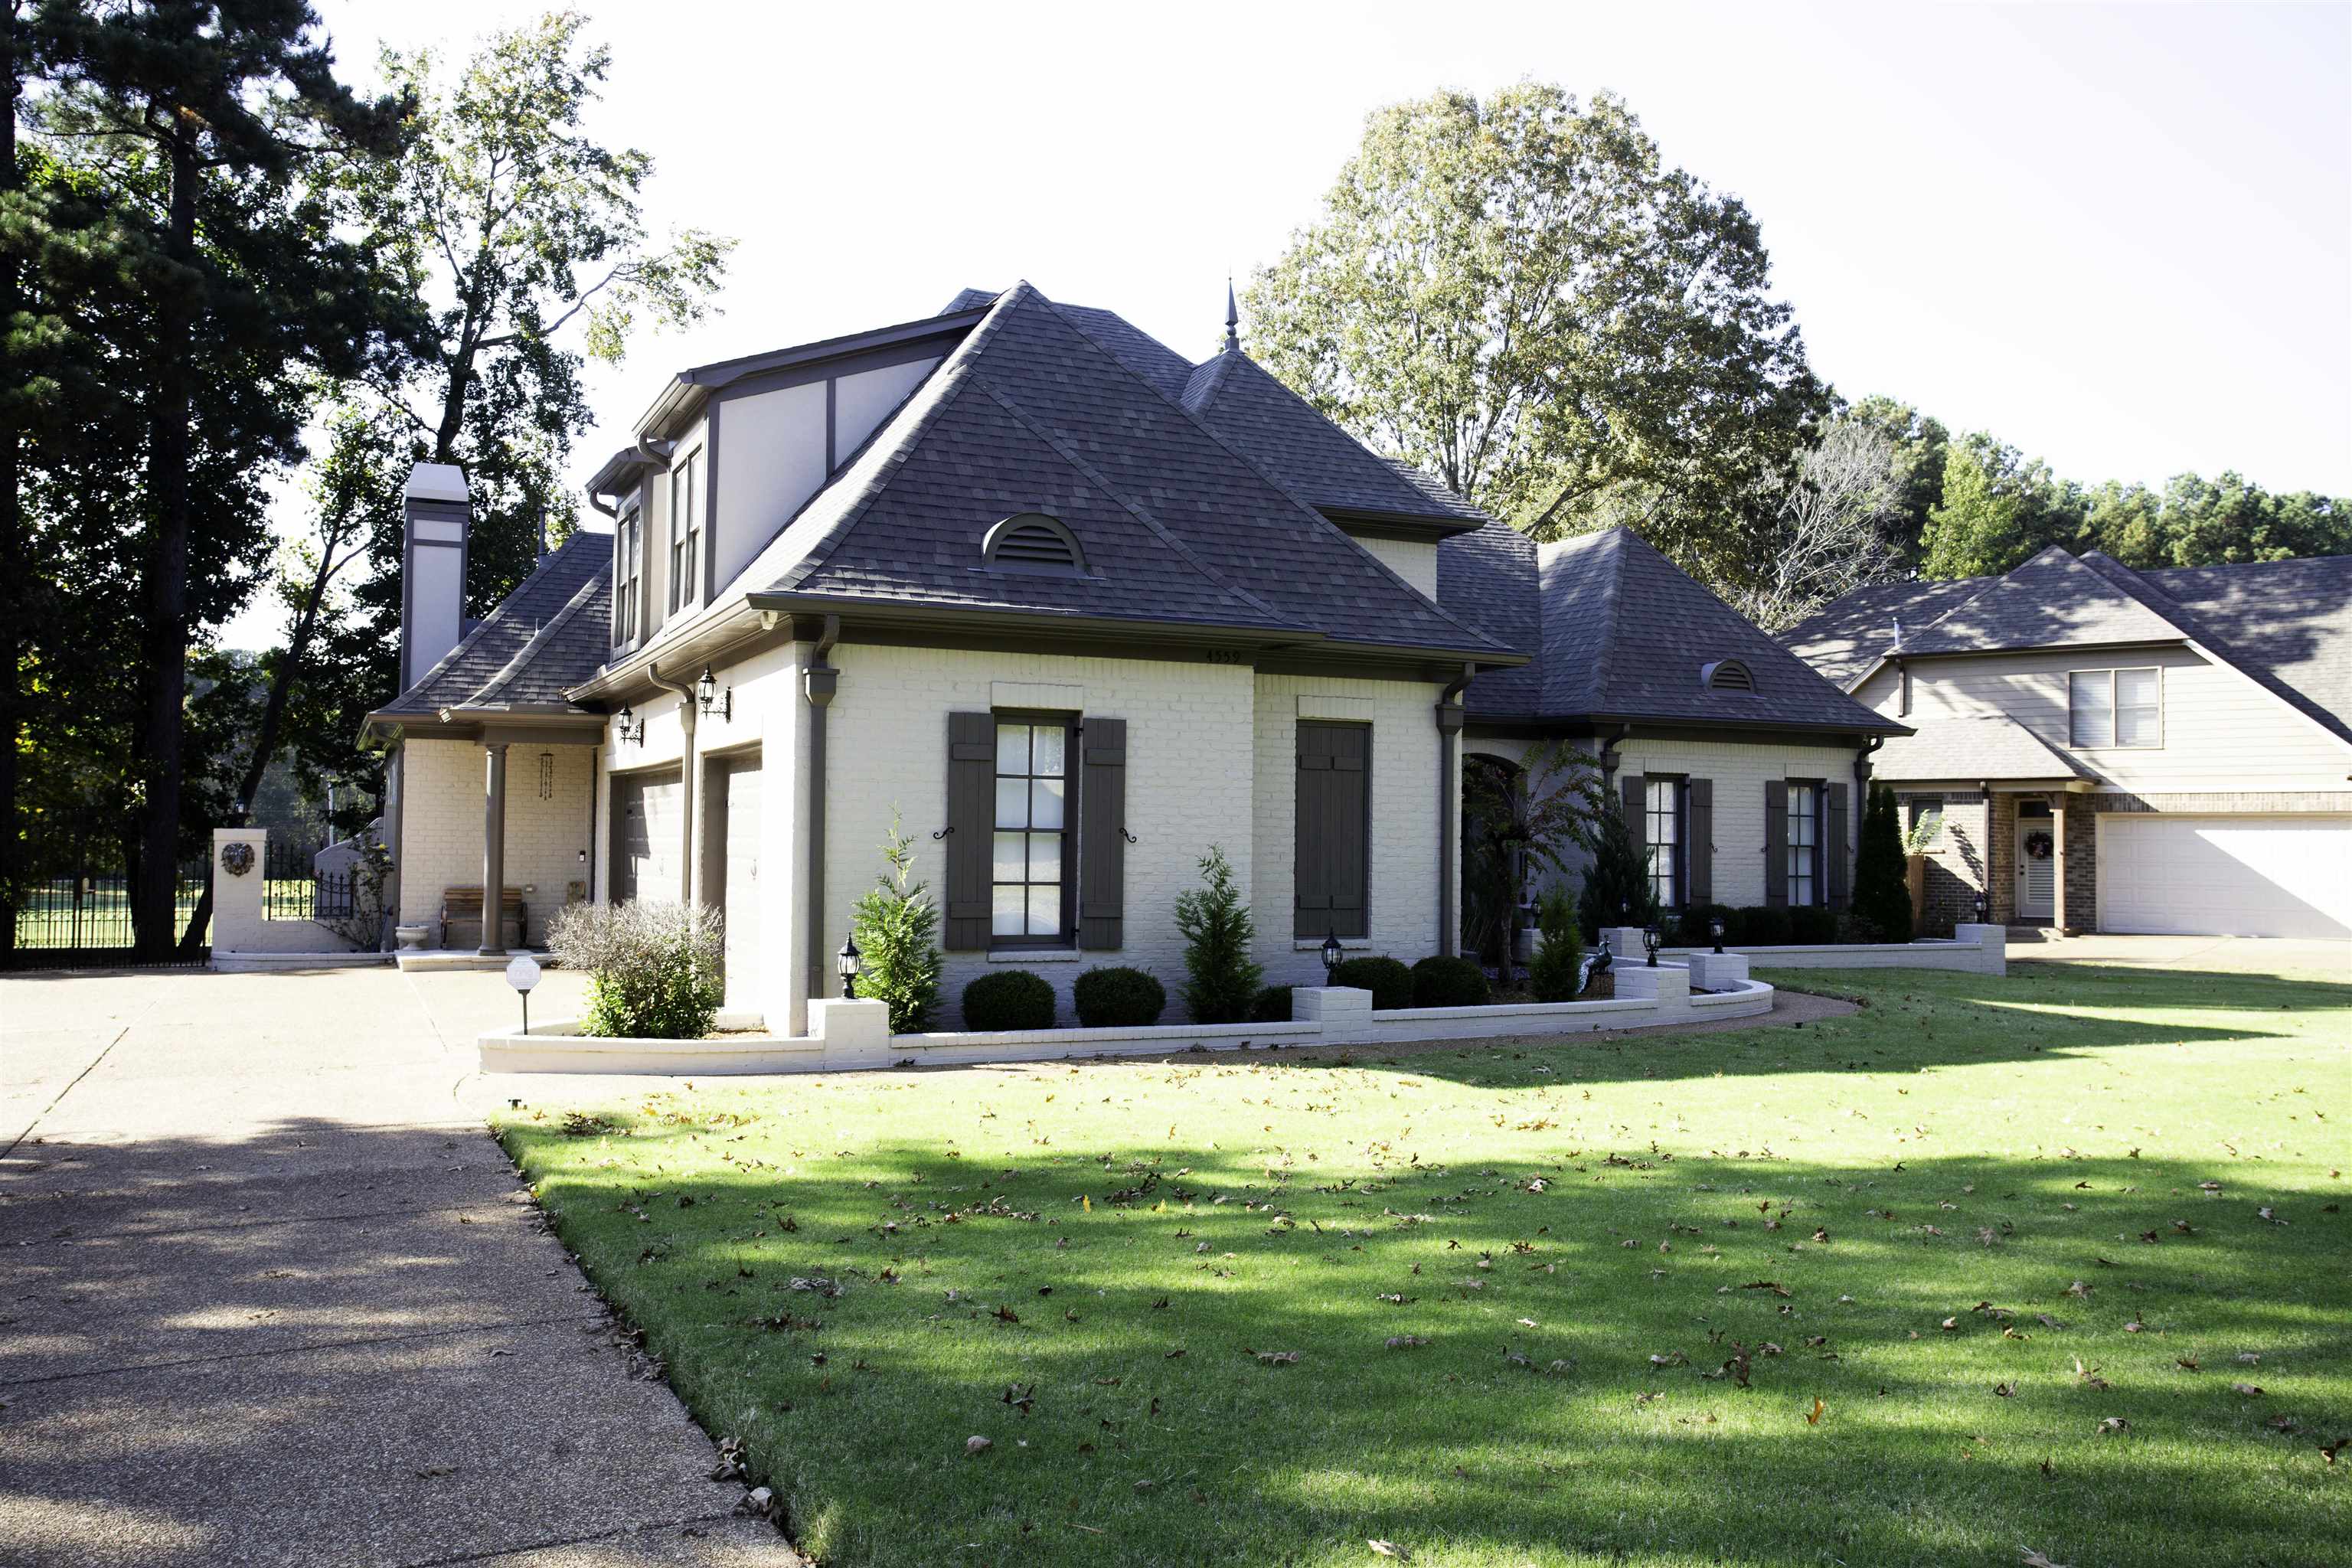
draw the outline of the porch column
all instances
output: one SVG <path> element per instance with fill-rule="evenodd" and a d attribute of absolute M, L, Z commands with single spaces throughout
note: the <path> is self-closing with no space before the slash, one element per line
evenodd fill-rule
<path fill-rule="evenodd" d="M 502 942 L 503 908 L 504 828 L 508 744 L 501 742 L 486 742 L 487 769 L 484 858 L 483 923 L 479 955 L 499 957 L 506 952 Z"/>
<path fill-rule="evenodd" d="M 2060 935 L 2071 934 L 2073 928 L 2068 904 L 2067 874 L 2067 795 L 2063 792 L 2053 792 L 2052 796 L 2053 882 L 2053 930 Z"/>

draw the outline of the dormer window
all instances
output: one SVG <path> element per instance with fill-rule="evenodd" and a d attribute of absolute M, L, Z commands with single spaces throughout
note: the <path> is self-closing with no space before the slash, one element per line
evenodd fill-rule
<path fill-rule="evenodd" d="M 701 453 L 698 450 L 677 463 L 672 470 L 668 607 L 671 613 L 693 606 L 700 598 L 701 544 L 702 526 L 699 463 Z"/>
<path fill-rule="evenodd" d="M 1705 665 L 1701 670 L 1702 687 L 1706 689 L 1753 694 L 1757 689 L 1751 671 L 1743 662 L 1737 659 L 1727 659 Z"/>
<path fill-rule="evenodd" d="M 982 550 L 984 564 L 992 570 L 1031 574 L 1083 575 L 1087 571 L 1084 557 L 1074 533 L 1057 519 L 1036 511 L 1013 515 L 993 525 L 982 538 Z"/>
<path fill-rule="evenodd" d="M 642 509 L 632 502 L 617 521 L 614 540 L 614 577 L 613 592 L 613 644 L 617 647 L 633 646 L 636 638 L 642 569 Z"/>

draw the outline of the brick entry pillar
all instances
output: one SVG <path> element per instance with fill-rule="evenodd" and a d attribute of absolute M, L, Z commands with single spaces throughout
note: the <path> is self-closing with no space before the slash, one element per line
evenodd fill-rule
<path fill-rule="evenodd" d="M 2051 831 L 2053 841 L 2053 928 L 2061 934 L 2069 933 L 2074 924 L 2069 915 L 2067 823 L 2069 816 L 2067 798 L 2062 792 L 2052 796 Z"/>

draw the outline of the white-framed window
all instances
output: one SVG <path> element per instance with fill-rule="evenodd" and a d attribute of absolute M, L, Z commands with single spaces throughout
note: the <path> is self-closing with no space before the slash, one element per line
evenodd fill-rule
<path fill-rule="evenodd" d="M 992 946 L 1056 945 L 1068 942 L 1071 933 L 1067 798 L 1070 730 L 1066 722 L 1004 718 L 996 727 L 994 826 L 992 858 Z"/>
<path fill-rule="evenodd" d="M 2162 745 L 2161 669 L 2149 668 L 2073 671 L 2068 674 L 2070 745 L 2078 748 L 2154 748 Z"/>
<path fill-rule="evenodd" d="M 1818 905 L 1821 901 L 1821 787 L 1818 784 L 1791 781 L 1787 785 L 1788 797 L 1786 841 L 1788 904 L 1792 907 Z"/>
<path fill-rule="evenodd" d="M 702 521 L 700 508 L 699 459 L 701 455 L 698 449 L 677 462 L 672 472 L 668 606 L 672 613 L 698 603 L 700 590 L 699 563 Z"/>
<path fill-rule="evenodd" d="M 613 642 L 615 647 L 630 646 L 636 639 L 642 585 L 642 509 L 633 503 L 622 513 L 615 529 L 613 614 Z"/>
<path fill-rule="evenodd" d="M 1651 888 L 1661 908 L 1672 910 L 1682 908 L 1684 881 L 1684 779 L 1672 776 L 1652 776 L 1645 779 L 1644 835 L 1649 856 Z"/>

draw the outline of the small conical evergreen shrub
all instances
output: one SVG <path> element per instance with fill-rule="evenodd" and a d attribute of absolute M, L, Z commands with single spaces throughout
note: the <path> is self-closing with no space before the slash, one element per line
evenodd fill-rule
<path fill-rule="evenodd" d="M 1874 781 L 1870 787 L 1857 848 L 1852 914 L 1857 926 L 1873 940 L 1888 942 L 1908 942 L 1913 936 L 1913 920 L 1898 805 L 1892 788 Z"/>

